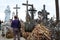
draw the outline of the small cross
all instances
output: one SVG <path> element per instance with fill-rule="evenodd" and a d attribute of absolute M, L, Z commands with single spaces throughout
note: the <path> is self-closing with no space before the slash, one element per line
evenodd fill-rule
<path fill-rule="evenodd" d="M 18 9 L 20 9 L 20 6 L 19 8 L 17 4 L 15 5 L 17 6 L 12 9 L 16 9 L 16 16 L 18 16 Z"/>

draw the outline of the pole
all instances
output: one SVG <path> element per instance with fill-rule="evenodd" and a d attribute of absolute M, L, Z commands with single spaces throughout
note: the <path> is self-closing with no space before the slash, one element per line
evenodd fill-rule
<path fill-rule="evenodd" d="M 58 0 L 55 0 L 56 8 L 56 23 L 60 22 L 59 21 L 59 4 Z"/>

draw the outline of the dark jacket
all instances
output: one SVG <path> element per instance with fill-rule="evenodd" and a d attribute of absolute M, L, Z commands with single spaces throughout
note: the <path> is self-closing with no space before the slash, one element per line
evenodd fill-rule
<path fill-rule="evenodd" d="M 13 20 L 11 24 L 12 29 L 13 28 L 17 28 L 21 27 L 20 21 L 17 19 L 15 20 Z"/>

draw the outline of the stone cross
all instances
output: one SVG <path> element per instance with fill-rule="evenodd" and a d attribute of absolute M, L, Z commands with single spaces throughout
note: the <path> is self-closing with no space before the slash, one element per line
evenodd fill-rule
<path fill-rule="evenodd" d="M 33 21 L 34 19 L 34 14 L 37 10 L 34 9 L 32 4 L 32 8 L 31 8 L 27 11 L 31 11 L 31 17 Z"/>
<path fill-rule="evenodd" d="M 20 6 L 19 8 L 17 4 L 15 5 L 17 6 L 12 9 L 16 9 L 16 16 L 18 16 L 18 9 L 20 9 Z"/>

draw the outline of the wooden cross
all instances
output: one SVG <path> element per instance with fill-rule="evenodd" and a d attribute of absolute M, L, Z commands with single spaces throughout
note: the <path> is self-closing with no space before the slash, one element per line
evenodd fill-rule
<path fill-rule="evenodd" d="M 33 6 L 30 4 L 28 4 L 28 0 L 27 1 L 26 5 L 25 3 L 21 4 L 26 6 L 26 12 L 27 10 L 26 14 L 26 18 L 28 15 L 28 6 Z M 26 20 L 27 22 L 27 19 Z"/>
<path fill-rule="evenodd" d="M 18 16 L 18 9 L 20 9 L 20 6 L 19 8 L 17 4 L 15 5 L 17 6 L 12 9 L 16 9 L 16 16 Z"/>
<path fill-rule="evenodd" d="M 34 9 L 32 4 L 32 8 L 31 8 L 27 11 L 31 11 L 31 17 L 33 21 L 34 19 L 34 12 L 38 11 Z"/>
<path fill-rule="evenodd" d="M 43 5 L 43 11 L 42 11 L 44 18 L 45 16 L 47 20 L 48 18 L 46 17 L 50 14 L 45 10 L 45 5 Z M 44 12 L 44 13 L 43 14 L 43 12 Z"/>

